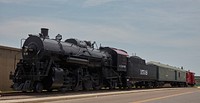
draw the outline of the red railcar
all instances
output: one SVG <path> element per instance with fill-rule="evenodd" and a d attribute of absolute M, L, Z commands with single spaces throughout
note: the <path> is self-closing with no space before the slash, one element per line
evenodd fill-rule
<path fill-rule="evenodd" d="M 194 86 L 196 84 L 195 81 L 195 76 L 194 78 L 195 73 L 188 71 L 186 73 L 186 82 L 188 86 Z"/>

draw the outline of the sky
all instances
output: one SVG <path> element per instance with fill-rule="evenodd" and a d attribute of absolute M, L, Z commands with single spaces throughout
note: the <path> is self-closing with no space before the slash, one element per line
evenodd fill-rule
<path fill-rule="evenodd" d="M 198 75 L 200 75 L 200 8 L 200 0 L 0 0 L 0 45 L 20 48 L 20 39 L 28 37 L 28 34 L 33 34 L 37 35 L 43 27 L 49 28 L 49 37 L 54 39 L 57 34 L 61 34 L 63 36 L 63 40 L 70 38 L 76 38 L 82 40 L 96 41 L 98 45 L 113 47 L 126 50 L 131 55 L 135 55 L 139 56 L 147 61 L 154 61 L 178 67 L 183 66 L 185 70 L 189 70 L 194 72 Z"/>

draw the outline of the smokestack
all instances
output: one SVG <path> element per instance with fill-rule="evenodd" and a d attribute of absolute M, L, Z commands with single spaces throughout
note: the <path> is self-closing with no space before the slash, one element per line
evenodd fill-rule
<path fill-rule="evenodd" d="M 48 34 L 48 30 L 50 29 L 47 28 L 41 28 L 41 34 L 42 34 L 44 38 L 49 38 Z"/>

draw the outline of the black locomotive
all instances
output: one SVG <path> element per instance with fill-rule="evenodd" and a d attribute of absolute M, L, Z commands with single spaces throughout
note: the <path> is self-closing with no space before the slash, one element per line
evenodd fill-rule
<path fill-rule="evenodd" d="M 93 44 L 89 41 L 83 41 L 76 39 L 68 39 L 64 41 L 61 41 L 62 37 L 59 33 L 55 39 L 49 39 L 48 33 L 48 29 L 42 27 L 40 35 L 30 35 L 25 41 L 22 48 L 22 58 L 17 65 L 15 72 L 10 74 L 10 79 L 12 79 L 14 83 L 11 87 L 15 90 L 24 91 L 30 91 L 41 92 L 42 90 L 46 90 L 50 91 L 54 89 L 63 91 L 72 90 L 78 91 L 79 90 L 86 90 L 99 89 L 103 87 L 113 89 L 117 87 L 120 88 L 131 88 L 135 85 L 136 87 L 140 86 L 151 87 L 156 87 L 159 83 L 157 73 L 158 68 L 153 65 L 147 65 L 144 60 L 136 56 L 129 57 L 126 51 L 119 49 L 108 47 L 101 47 L 97 49 L 94 48 L 94 42 Z"/>

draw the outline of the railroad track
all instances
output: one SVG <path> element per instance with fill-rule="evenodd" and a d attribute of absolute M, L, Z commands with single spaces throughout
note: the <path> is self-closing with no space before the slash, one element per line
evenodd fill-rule
<path fill-rule="evenodd" d="M 44 97 L 59 96 L 74 95 L 85 94 L 100 93 L 113 92 L 117 91 L 115 92 L 122 91 L 128 91 L 126 90 L 120 90 L 118 89 L 114 90 L 102 89 L 103 90 L 99 90 L 85 91 L 69 91 L 65 92 L 55 91 L 50 92 L 44 91 L 42 93 L 26 92 L 27 93 L 21 92 L 13 92 L 1 93 L 0 101 L 2 100 L 6 100 L 19 99 L 34 98 Z M 139 90 L 137 89 L 131 89 L 134 90 Z"/>
<path fill-rule="evenodd" d="M 59 96 L 70 96 L 84 94 L 102 93 L 115 92 L 125 91 L 136 90 L 148 90 L 145 88 L 135 88 L 127 90 L 114 89 L 116 90 L 103 89 L 99 90 L 83 91 L 69 91 L 65 92 L 55 91 L 50 92 L 46 91 L 41 92 L 43 93 L 25 92 L 27 93 L 21 92 L 13 92 L 1 93 L 0 101 L 5 100 L 10 100 L 21 99 L 36 98 L 46 97 Z M 157 89 L 155 88 L 148 88 L 151 89 Z"/>
<path fill-rule="evenodd" d="M 83 91 L 69 91 L 65 92 L 55 91 L 50 92 L 46 91 L 41 92 L 43 93 L 25 92 L 27 93 L 21 92 L 13 92 L 1 93 L 0 101 L 5 100 L 23 99 L 32 98 L 48 97 L 55 96 L 65 96 L 70 95 L 68 96 L 75 95 L 85 94 L 100 93 L 115 92 L 123 91 L 138 90 L 142 90 L 146 88 L 137 88 L 139 89 L 134 88 L 132 89 L 126 90 L 114 89 L 116 90 L 103 89 L 99 90 Z"/>

